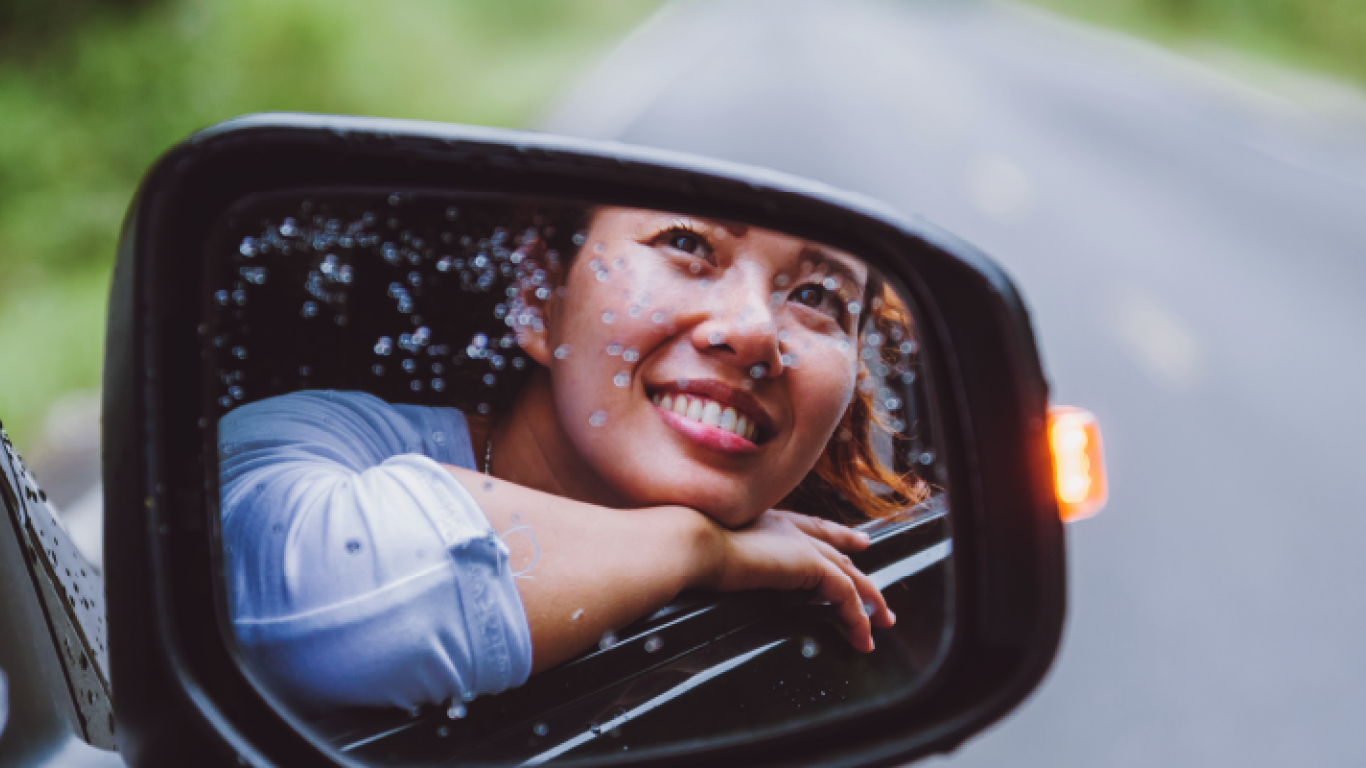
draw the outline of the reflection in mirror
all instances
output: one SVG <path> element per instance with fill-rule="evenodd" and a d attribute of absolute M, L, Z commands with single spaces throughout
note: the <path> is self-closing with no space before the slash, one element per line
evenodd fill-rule
<path fill-rule="evenodd" d="M 217 428 L 224 623 L 251 679 L 321 740 L 364 761 L 383 764 L 528 763 L 684 748 L 835 722 L 917 694 L 944 659 L 953 626 L 950 523 L 933 438 L 934 403 L 919 349 L 915 306 L 865 260 L 838 249 L 743 223 L 629 208 L 364 189 L 281 192 L 241 201 L 216 228 L 205 324 L 205 408 Z"/>

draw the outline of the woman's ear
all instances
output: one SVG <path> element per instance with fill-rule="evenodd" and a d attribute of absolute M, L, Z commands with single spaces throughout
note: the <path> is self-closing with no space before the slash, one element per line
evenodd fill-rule
<path fill-rule="evenodd" d="M 544 249 L 538 242 L 522 249 L 522 260 L 518 267 L 517 295 L 512 300 L 510 310 L 518 343 L 525 353 L 543 367 L 549 367 L 553 352 L 551 334 L 558 298 L 557 292 L 563 283 L 564 271 L 558 262 L 547 263 Z"/>

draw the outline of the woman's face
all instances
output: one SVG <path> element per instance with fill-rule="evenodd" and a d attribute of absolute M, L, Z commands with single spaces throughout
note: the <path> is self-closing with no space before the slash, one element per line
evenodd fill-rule
<path fill-rule="evenodd" d="M 561 290 L 544 306 L 545 339 L 556 412 L 567 441 L 617 496 L 635 505 L 683 504 L 697 509 L 732 527 L 748 522 L 788 494 L 815 464 L 854 394 L 857 368 L 856 332 L 867 275 L 866 264 L 848 254 L 768 230 L 652 211 L 604 207 L 597 212 Z"/>

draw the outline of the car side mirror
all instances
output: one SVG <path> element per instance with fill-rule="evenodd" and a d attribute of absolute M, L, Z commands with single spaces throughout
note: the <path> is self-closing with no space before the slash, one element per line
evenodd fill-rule
<path fill-rule="evenodd" d="M 1048 393 L 1025 307 L 1010 278 L 986 256 L 938 229 L 855 196 L 777 173 L 661 151 L 512 131 L 346 117 L 262 114 L 219 124 L 172 149 L 149 172 L 125 221 L 111 295 L 104 383 L 103 470 L 110 662 L 121 751 L 130 764 L 342 764 L 882 764 L 950 750 L 1014 708 L 1039 683 L 1057 650 L 1064 613 L 1064 546 L 1048 438 Z M 829 534 L 822 517 L 866 534 L 866 544 L 848 544 L 876 649 L 859 648 L 862 629 L 833 594 L 775 582 L 760 590 L 731 588 L 718 578 L 674 582 L 667 594 L 641 586 L 681 562 L 682 542 L 651 550 L 653 510 L 674 509 L 713 541 L 780 522 Z M 608 547 L 608 523 L 565 528 L 564 521 L 602 519 L 633 533 Z M 601 586 L 618 559 L 634 570 Z"/>

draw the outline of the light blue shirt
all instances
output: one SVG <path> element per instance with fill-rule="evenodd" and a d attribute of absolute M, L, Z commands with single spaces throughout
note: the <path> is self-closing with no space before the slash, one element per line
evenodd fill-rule
<path fill-rule="evenodd" d="M 457 409 L 390 404 L 361 392 L 302 391 L 245 405 L 224 416 L 218 424 L 222 519 L 232 622 L 246 655 L 270 687 L 298 704 L 314 710 L 345 706 L 413 706 L 497 692 L 523 684 L 529 675 L 532 655 L 529 626 L 510 566 L 508 551 L 473 498 L 442 464 L 476 469 L 467 422 Z"/>

